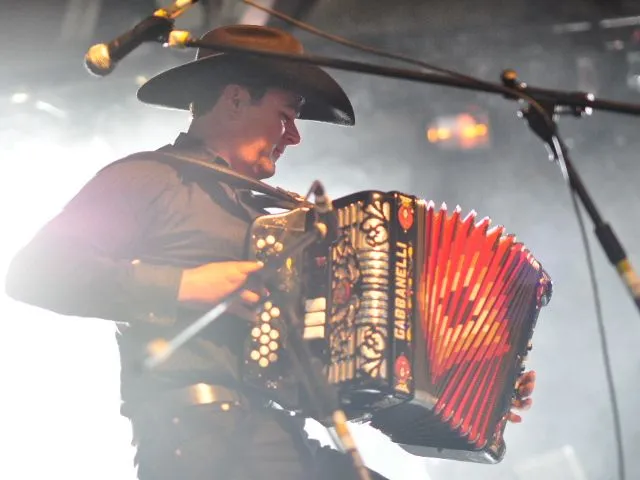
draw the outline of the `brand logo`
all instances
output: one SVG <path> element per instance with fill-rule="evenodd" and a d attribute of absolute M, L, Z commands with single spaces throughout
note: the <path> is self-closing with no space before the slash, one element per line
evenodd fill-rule
<path fill-rule="evenodd" d="M 398 222 L 402 228 L 406 231 L 412 227 L 414 223 L 415 214 L 412 200 L 406 197 L 400 196 L 401 203 L 398 210 Z"/>
<path fill-rule="evenodd" d="M 395 390 L 410 394 L 409 384 L 411 377 L 412 372 L 411 368 L 411 364 L 408 359 L 405 355 L 401 355 L 396 359 L 394 367 L 395 381 Z"/>

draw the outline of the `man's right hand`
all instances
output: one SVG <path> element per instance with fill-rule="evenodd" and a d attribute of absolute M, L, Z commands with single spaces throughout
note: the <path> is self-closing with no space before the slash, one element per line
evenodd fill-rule
<path fill-rule="evenodd" d="M 246 283 L 249 274 L 262 268 L 263 264 L 259 262 L 245 261 L 232 261 L 228 262 L 218 262 L 206 264 L 195 268 L 185 270 L 182 275 L 178 296 L 178 300 L 182 303 L 196 307 L 203 307 L 212 306 L 220 301 L 221 299 Z M 248 304 L 254 304 L 258 302 L 260 297 L 257 293 L 249 290 L 243 290 L 240 297 Z"/>

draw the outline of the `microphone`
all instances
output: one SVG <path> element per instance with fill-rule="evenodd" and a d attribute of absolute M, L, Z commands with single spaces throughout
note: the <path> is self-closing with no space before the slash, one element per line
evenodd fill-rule
<path fill-rule="evenodd" d="M 173 28 L 175 18 L 181 15 L 199 0 L 176 0 L 172 6 L 156 10 L 153 14 L 140 22 L 131 29 L 110 42 L 97 44 L 90 47 L 85 56 L 85 65 L 89 72 L 97 76 L 104 76 L 112 72 L 119 61 L 144 42 L 155 41 L 164 42 Z"/>

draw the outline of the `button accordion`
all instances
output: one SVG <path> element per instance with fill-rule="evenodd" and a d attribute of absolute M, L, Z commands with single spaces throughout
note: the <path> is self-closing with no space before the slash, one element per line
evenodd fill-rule
<path fill-rule="evenodd" d="M 246 346 L 244 380 L 274 393 L 274 398 L 286 408 L 298 408 L 303 399 L 283 395 L 292 376 L 286 353 L 287 320 L 282 315 L 284 305 L 294 305 L 295 314 L 304 320 L 303 336 L 324 368 L 328 382 L 337 388 L 342 407 L 352 421 L 369 422 L 406 450 L 416 455 L 489 463 L 499 462 L 505 454 L 504 430 L 518 377 L 522 372 L 540 310 L 551 299 L 552 280 L 527 248 L 501 226 L 492 226 L 488 218 L 478 219 L 474 211 L 462 217 L 460 207 L 451 211 L 415 197 L 396 192 L 365 191 L 334 200 L 339 229 L 336 241 L 329 245 L 319 245 L 294 258 L 288 258 L 274 283 L 269 286 L 271 295 L 260 308 Z M 287 244 L 310 228 L 310 208 L 303 207 L 285 213 L 258 217 L 250 231 L 249 257 L 266 261 L 286 250 Z"/>

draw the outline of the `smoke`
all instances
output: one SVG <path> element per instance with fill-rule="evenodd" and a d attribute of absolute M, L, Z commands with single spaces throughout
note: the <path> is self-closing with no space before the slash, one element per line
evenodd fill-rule
<path fill-rule="evenodd" d="M 583 245 L 567 188 L 557 166 L 547 161 L 542 143 L 515 116 L 514 104 L 498 108 L 496 128 L 503 132 L 491 152 L 444 154 L 428 146 L 423 135 L 428 118 L 461 101 L 457 93 L 444 94 L 445 89 L 339 74 L 357 109 L 357 126 L 350 128 L 302 122 L 303 144 L 288 151 L 271 183 L 303 194 L 315 179 L 321 180 L 333 198 L 364 190 L 395 190 L 485 214 L 514 234 L 529 247 L 554 279 L 554 298 L 542 313 L 534 335 L 529 366 L 538 372 L 533 409 L 524 414 L 524 424 L 507 427 L 508 454 L 501 465 L 489 466 L 420 459 L 405 454 L 377 433 L 361 428 L 354 429 L 366 461 L 392 479 L 436 480 L 454 478 L 521 480 L 550 477 L 550 468 L 563 473 L 565 480 L 606 480 L 615 478 L 615 453 L 601 351 Z M 66 478 L 125 478 L 133 478 L 128 427 L 118 416 L 118 360 L 109 323 L 54 317 L 40 310 L 16 304 L 3 296 L 0 303 L 5 323 L 5 346 L 0 352 L 5 383 L 13 394 L 1 399 L 5 412 L 11 412 L 2 431 L 11 442 L 12 455 L 4 461 L 2 478 L 37 478 L 51 472 L 63 472 Z M 81 122 L 27 123 L 31 130 L 22 137 L 3 135 L 0 170 L 1 205 L 5 228 L 0 266 L 4 268 L 13 252 L 48 218 L 54 215 L 89 177 L 107 163 L 134 151 L 157 148 L 172 141 L 189 120 L 184 113 L 156 110 L 124 103 L 87 116 L 101 118 L 94 127 Z M 599 114 L 593 118 L 572 122 L 562 119 L 561 131 L 571 142 L 574 162 L 605 219 L 611 223 L 636 265 L 640 262 L 640 174 L 636 120 Z M 640 325 L 637 313 L 592 233 L 591 221 L 586 217 L 587 233 L 593 252 L 622 419 L 628 478 L 640 477 L 640 461 L 634 454 L 640 447 L 640 422 L 635 414 L 640 358 L 637 347 Z M 552 72 L 561 71 L 563 51 L 554 52 Z M 322 437 L 322 431 L 310 422 L 309 430 Z M 477 60 L 486 48 L 468 52 Z M 549 77 L 549 83 L 563 84 L 560 77 Z"/>

